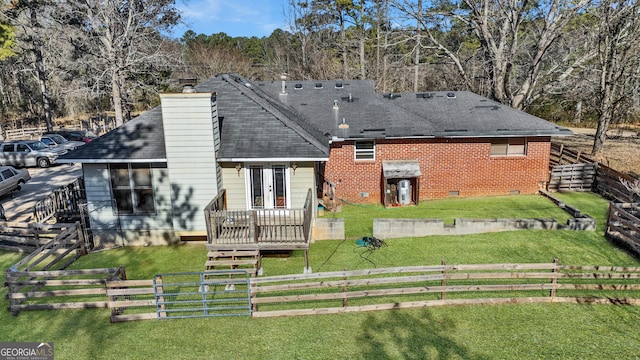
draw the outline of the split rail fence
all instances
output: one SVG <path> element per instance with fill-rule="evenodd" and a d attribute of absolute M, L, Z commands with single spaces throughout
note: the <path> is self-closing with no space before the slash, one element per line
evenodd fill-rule
<path fill-rule="evenodd" d="M 54 280 L 38 278 L 38 273 L 22 274 L 34 278 L 12 286 L 43 286 L 39 290 L 18 293 L 14 301 L 30 299 L 30 305 L 14 304 L 13 311 L 45 309 L 105 307 L 110 309 L 112 322 L 148 319 L 166 319 L 172 317 L 169 311 L 180 295 L 200 303 L 213 303 L 228 302 L 247 293 L 249 310 L 243 314 L 255 317 L 273 317 L 353 312 L 453 305 L 562 302 L 567 303 L 596 303 L 640 305 L 640 267 L 592 266 L 579 266 L 561 265 L 556 261 L 551 263 L 451 265 L 417 266 L 250 278 L 225 276 L 214 279 L 204 276 L 200 282 L 176 283 L 158 285 L 158 280 L 127 280 L 124 269 L 98 269 L 93 273 L 66 272 Z M 194 305 L 189 316 L 197 316 L 192 312 L 203 310 L 202 305 Z M 89 275 L 99 275 L 100 279 L 77 279 Z M 201 316 L 212 315 L 205 312 Z"/>

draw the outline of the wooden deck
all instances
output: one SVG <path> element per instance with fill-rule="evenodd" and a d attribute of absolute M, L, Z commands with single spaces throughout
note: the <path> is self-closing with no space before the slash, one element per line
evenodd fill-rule
<path fill-rule="evenodd" d="M 309 248 L 311 216 L 311 191 L 310 190 L 303 209 L 238 210 L 224 210 L 224 191 L 209 205 L 205 211 L 208 235 L 208 250 L 296 250 Z"/>

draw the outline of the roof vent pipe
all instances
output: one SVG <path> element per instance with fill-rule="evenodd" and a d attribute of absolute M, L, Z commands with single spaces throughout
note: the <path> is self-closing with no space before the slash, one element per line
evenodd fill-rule
<path fill-rule="evenodd" d="M 334 100 L 333 110 L 334 108 L 334 110 L 338 110 L 339 109 L 338 100 Z"/>
<path fill-rule="evenodd" d="M 282 95 L 286 94 L 286 75 L 282 75 L 281 78 L 282 81 L 281 86 L 281 93 Z"/>

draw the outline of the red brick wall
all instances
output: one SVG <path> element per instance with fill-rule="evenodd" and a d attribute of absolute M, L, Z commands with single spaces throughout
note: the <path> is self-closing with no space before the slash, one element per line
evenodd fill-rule
<path fill-rule="evenodd" d="M 336 184 L 336 196 L 352 202 L 367 203 L 382 203 L 381 192 L 383 187 L 382 160 L 418 160 L 422 174 L 419 180 L 419 198 L 423 200 L 450 196 L 450 191 L 458 191 L 460 196 L 504 195 L 516 190 L 523 194 L 534 193 L 538 190 L 541 181 L 547 181 L 550 152 L 550 138 L 528 138 L 526 156 L 490 156 L 491 146 L 490 139 L 442 139 L 420 140 L 377 140 L 375 148 L 375 160 L 354 160 L 354 142 L 332 143 L 329 160 L 325 168 L 325 178 Z M 363 192 L 368 193 L 368 197 L 360 197 Z"/>

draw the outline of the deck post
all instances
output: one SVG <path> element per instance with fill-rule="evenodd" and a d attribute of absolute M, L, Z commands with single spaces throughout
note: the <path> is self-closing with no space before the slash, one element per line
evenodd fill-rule
<path fill-rule="evenodd" d="M 310 266 L 309 267 L 308 249 L 305 249 L 305 267 L 303 273 L 306 274 L 311 274 L 312 272 L 312 270 Z"/>

